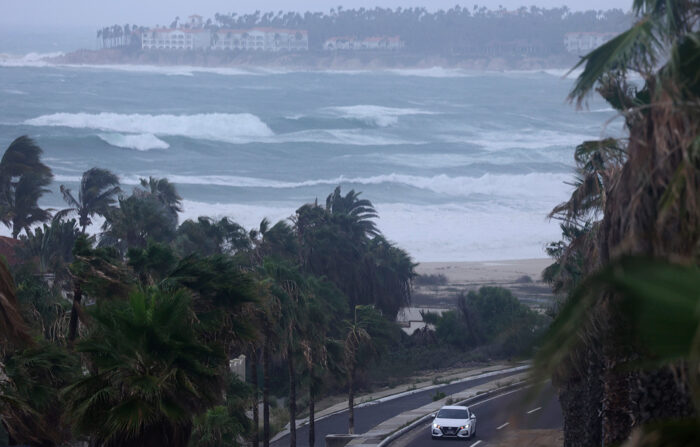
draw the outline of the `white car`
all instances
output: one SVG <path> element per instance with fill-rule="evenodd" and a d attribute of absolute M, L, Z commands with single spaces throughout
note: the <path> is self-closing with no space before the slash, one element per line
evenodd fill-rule
<path fill-rule="evenodd" d="M 466 439 L 470 438 L 476 434 L 476 418 L 475 414 L 469 411 L 468 407 L 464 406 L 443 406 L 438 413 L 431 415 L 434 417 L 430 429 L 431 435 L 433 439 L 444 438 L 461 438 Z"/>

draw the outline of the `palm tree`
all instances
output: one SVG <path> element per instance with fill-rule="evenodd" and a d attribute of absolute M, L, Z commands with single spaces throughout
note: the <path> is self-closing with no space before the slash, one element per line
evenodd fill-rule
<path fill-rule="evenodd" d="M 119 206 L 109 209 L 105 216 L 100 244 L 117 246 L 124 254 L 130 248 L 145 248 L 149 240 L 163 243 L 172 241 L 175 236 L 176 226 L 176 217 L 172 213 L 172 209 L 167 207 L 157 196 L 136 189 L 131 196 L 118 198 Z"/>
<path fill-rule="evenodd" d="M 28 327 L 22 318 L 16 296 L 16 291 L 13 277 L 4 261 L 0 261 L 0 340 L 4 345 L 10 343 L 22 346 L 31 345 L 32 341 Z"/>
<path fill-rule="evenodd" d="M 624 162 L 615 178 L 602 190 L 582 182 L 582 191 L 591 192 L 604 209 L 597 237 L 590 239 L 586 253 L 596 253 L 585 273 L 590 274 L 631 254 L 678 260 L 696 265 L 698 257 L 698 222 L 700 218 L 697 196 L 700 174 L 695 163 L 700 119 L 697 109 L 700 44 L 697 37 L 698 1 L 635 0 L 632 6 L 638 20 L 631 28 L 585 56 L 578 65 L 585 67 L 570 94 L 570 99 L 581 105 L 595 88 L 613 107 L 622 112 L 630 136 Z M 597 294 L 575 315 L 585 317 L 585 324 L 564 309 L 554 327 L 570 329 L 581 343 L 566 346 L 569 350 L 566 357 L 554 356 L 545 363 L 554 371 L 565 392 L 584 387 L 592 390 L 577 396 L 575 406 L 585 408 L 584 417 L 593 421 L 588 431 L 599 438 L 575 441 L 566 433 L 567 443 L 598 444 L 616 444 L 628 439 L 633 426 L 657 420 L 683 416 L 692 410 L 688 393 L 674 384 L 676 371 L 686 371 L 686 367 L 668 361 L 665 366 L 651 372 L 640 372 L 638 365 L 651 359 L 647 352 L 648 340 L 636 338 L 634 316 L 624 307 L 625 299 L 617 290 L 597 290 Z M 639 75 L 643 81 L 641 87 L 629 80 L 630 73 Z M 582 296 L 576 291 L 567 301 L 572 305 Z M 584 210 L 588 203 L 577 200 L 573 205 Z M 634 390 L 643 390 L 641 396 Z"/>
<path fill-rule="evenodd" d="M 222 350 L 207 346 L 198 339 L 191 317 L 189 296 L 182 290 L 174 292 L 148 291 L 133 294 L 128 301 L 117 301 L 100 305 L 92 312 L 95 328 L 90 337 L 79 343 L 77 349 L 89 358 L 95 367 L 92 373 L 66 388 L 67 410 L 78 433 L 88 435 L 100 445 L 122 445 L 145 446 L 164 443 L 173 446 L 187 446 L 193 427 L 193 419 L 221 400 L 222 388 L 221 371 L 226 365 L 226 357 Z"/>
<path fill-rule="evenodd" d="M 38 205 L 38 201 L 45 193 L 50 191 L 46 187 L 51 183 L 53 176 L 50 168 L 41 162 L 40 158 L 43 151 L 33 140 L 26 136 L 22 136 L 13 141 L 8 148 L 0 161 L 0 222 L 12 229 L 12 235 L 15 240 L 22 230 L 28 231 L 33 224 L 49 220 L 51 215 L 49 210 L 41 209 Z"/>
<path fill-rule="evenodd" d="M 65 201 L 71 207 L 57 212 L 54 218 L 59 220 L 72 213 L 76 213 L 79 218 L 79 224 L 82 228 L 82 232 L 85 233 L 86 227 L 92 223 L 92 217 L 95 215 L 104 216 L 116 203 L 116 196 L 121 193 L 118 177 L 107 169 L 92 168 L 83 173 L 77 200 L 74 196 L 71 190 L 63 185 L 60 186 L 60 190 Z"/>
<path fill-rule="evenodd" d="M 357 193 L 353 190 L 349 191 L 344 197 L 341 193 L 341 187 L 337 186 L 332 194 L 329 195 L 326 200 L 326 210 L 333 216 L 342 217 L 348 219 L 350 224 L 355 227 L 365 236 L 369 237 L 378 235 L 379 231 L 376 226 L 373 220 L 379 217 L 371 201 L 359 198 L 361 193 Z"/>
<path fill-rule="evenodd" d="M 182 203 L 182 198 L 177 192 L 175 185 L 166 178 L 160 178 L 150 177 L 147 179 L 140 179 L 141 186 L 149 193 L 158 199 L 166 208 L 173 217 L 176 224 L 178 213 L 183 212 Z"/>
<path fill-rule="evenodd" d="M 346 331 L 344 341 L 344 359 L 347 377 L 348 391 L 348 434 L 354 434 L 354 395 L 355 391 L 354 386 L 359 354 L 361 348 L 366 346 L 371 348 L 372 338 L 368 330 L 370 320 L 363 318 L 367 312 L 364 311 L 372 309 L 364 306 L 356 306 L 353 315 L 353 320 L 346 322 Z"/>

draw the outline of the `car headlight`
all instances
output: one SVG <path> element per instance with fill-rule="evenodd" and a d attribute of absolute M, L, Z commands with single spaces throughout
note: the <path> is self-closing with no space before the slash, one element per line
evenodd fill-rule
<path fill-rule="evenodd" d="M 433 426 L 433 428 L 439 429 L 440 427 L 440 425 L 434 423 Z"/>

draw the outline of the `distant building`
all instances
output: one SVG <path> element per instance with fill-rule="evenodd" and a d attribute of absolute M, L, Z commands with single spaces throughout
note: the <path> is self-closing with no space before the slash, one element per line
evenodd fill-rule
<path fill-rule="evenodd" d="M 188 17 L 188 23 L 190 28 L 195 29 L 201 29 L 203 26 L 203 17 L 195 14 Z"/>
<path fill-rule="evenodd" d="M 308 32 L 305 30 L 299 30 L 268 28 L 254 28 L 247 30 L 223 29 L 218 31 L 212 35 L 212 41 L 211 48 L 217 50 L 262 51 L 270 52 L 291 51 L 308 51 Z"/>
<path fill-rule="evenodd" d="M 580 32 L 565 33 L 564 44 L 568 52 L 574 54 L 581 55 L 589 52 L 610 40 L 618 34 L 614 33 L 581 32 Z"/>
<path fill-rule="evenodd" d="M 158 29 L 149 29 L 142 34 L 142 48 L 150 50 L 192 50 L 209 48 L 211 44 L 211 35 L 210 31 L 202 29 L 185 29 L 179 28 L 173 29 L 162 28 Z"/>
<path fill-rule="evenodd" d="M 403 41 L 397 36 L 380 36 L 361 39 L 354 37 L 342 36 L 344 37 L 333 37 L 328 39 L 324 42 L 323 49 L 327 51 L 346 50 L 388 50 L 393 51 L 401 49 L 405 46 Z"/>
<path fill-rule="evenodd" d="M 276 52 L 285 51 L 308 51 L 308 32 L 304 30 L 299 30 L 268 28 L 255 28 L 246 30 L 224 29 L 213 32 L 207 29 L 191 27 L 192 28 L 163 29 L 149 29 L 142 34 L 142 48 L 146 50 L 192 50 L 203 49 Z"/>

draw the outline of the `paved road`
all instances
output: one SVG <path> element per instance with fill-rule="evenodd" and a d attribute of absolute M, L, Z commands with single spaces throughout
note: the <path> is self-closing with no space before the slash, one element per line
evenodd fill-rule
<path fill-rule="evenodd" d="M 429 424 L 418 428 L 393 443 L 391 447 L 420 447 L 433 446 L 448 447 L 452 445 L 465 445 L 469 447 L 486 447 L 490 440 L 494 440 L 507 431 L 515 429 L 554 429 L 561 428 L 563 423 L 560 405 L 552 387 L 548 384 L 533 400 L 529 401 L 525 399 L 530 389 L 523 389 L 488 398 L 482 401 L 470 404 L 470 408 L 477 417 L 477 435 L 468 441 L 446 440 L 432 440 L 429 431 Z M 449 444 L 453 442 L 458 444 Z"/>
<path fill-rule="evenodd" d="M 397 398 L 389 401 L 355 409 L 355 433 L 359 434 L 364 433 L 385 420 L 389 419 L 403 412 L 417 408 L 432 402 L 432 397 L 437 391 L 441 391 L 448 395 L 460 392 L 477 385 L 520 373 L 521 371 L 491 376 L 479 379 L 474 379 L 456 384 L 448 385 L 426 391 L 418 392 L 410 395 Z M 316 422 L 316 446 L 323 446 L 325 443 L 324 439 L 327 434 L 337 434 L 348 433 L 348 413 L 344 411 Z M 297 429 L 297 447 L 308 447 L 308 425 Z M 270 446 L 279 447 L 289 445 L 288 434 L 274 442 Z"/>

